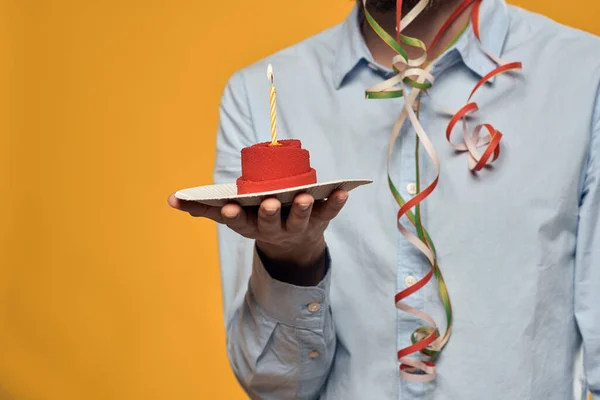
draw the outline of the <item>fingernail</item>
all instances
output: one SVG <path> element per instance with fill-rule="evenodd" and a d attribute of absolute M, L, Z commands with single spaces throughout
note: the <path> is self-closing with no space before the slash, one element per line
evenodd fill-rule
<path fill-rule="evenodd" d="M 264 208 L 264 211 L 267 215 L 272 216 L 276 214 L 278 210 L 277 208 Z"/>
<path fill-rule="evenodd" d="M 233 219 L 237 217 L 238 215 L 238 213 L 232 212 L 225 212 L 224 211 L 223 216 L 228 219 Z"/>
<path fill-rule="evenodd" d="M 347 199 L 348 197 L 344 195 L 337 198 L 337 203 L 340 204 L 344 203 Z"/>
<path fill-rule="evenodd" d="M 298 205 L 300 209 L 300 210 L 304 211 L 308 210 L 308 209 L 311 205 L 310 203 L 306 204 L 307 203 L 302 203 Z"/>

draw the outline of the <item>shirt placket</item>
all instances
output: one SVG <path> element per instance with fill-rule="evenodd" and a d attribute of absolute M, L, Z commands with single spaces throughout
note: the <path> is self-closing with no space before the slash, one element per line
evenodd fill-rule
<path fill-rule="evenodd" d="M 396 185 L 403 198 L 407 201 L 417 193 L 416 170 L 416 133 L 408 118 L 403 127 L 401 145 L 397 149 L 400 153 L 400 159 L 398 165 L 400 169 L 396 174 L 399 178 Z M 397 237 L 397 293 L 414 284 L 426 274 L 428 266 L 427 261 L 421 252 L 408 242 L 406 238 L 398 230 Z M 397 310 L 397 350 L 404 348 L 411 344 L 410 338 L 415 329 L 424 324 L 422 320 L 401 310 Z M 399 398 L 403 400 L 421 399 L 425 396 L 425 383 L 407 381 L 399 377 Z M 420 310 L 425 310 L 425 296 L 421 290 L 414 293 L 404 300 L 405 303 Z M 427 130 L 427 118 L 423 111 L 426 106 L 426 98 L 422 97 L 420 111 L 420 121 L 423 128 Z M 416 235 L 416 229 L 405 216 L 400 222 L 411 232 Z M 423 149 L 420 145 L 419 154 L 421 168 L 423 165 Z M 423 359 L 421 354 L 414 354 L 410 357 Z"/>

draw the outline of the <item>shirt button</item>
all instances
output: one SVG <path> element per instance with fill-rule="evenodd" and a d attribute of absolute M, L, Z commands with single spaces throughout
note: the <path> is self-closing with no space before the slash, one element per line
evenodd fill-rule
<path fill-rule="evenodd" d="M 318 312 L 321 308 L 321 304 L 317 302 L 313 302 L 308 305 L 308 310 L 310 313 L 314 313 Z"/>
<path fill-rule="evenodd" d="M 319 357 L 320 355 L 319 353 L 315 351 L 312 351 L 308 354 L 309 358 L 313 359 Z"/>
<path fill-rule="evenodd" d="M 409 287 L 415 284 L 417 281 L 415 277 L 411 275 L 408 276 L 404 278 L 406 279 L 404 280 L 406 287 Z"/>
<path fill-rule="evenodd" d="M 417 192 L 417 188 L 416 183 L 412 182 L 407 185 L 407 192 L 411 195 L 415 195 Z"/>

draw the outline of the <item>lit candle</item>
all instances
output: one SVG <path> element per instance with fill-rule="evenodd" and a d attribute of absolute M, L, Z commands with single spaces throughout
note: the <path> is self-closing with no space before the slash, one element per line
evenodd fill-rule
<path fill-rule="evenodd" d="M 271 146 L 279 146 L 280 144 L 277 140 L 277 121 L 276 94 L 276 90 L 274 82 L 274 78 L 273 69 L 271 64 L 269 64 L 267 74 L 268 79 L 271 84 L 270 91 L 270 105 L 271 139 Z"/>

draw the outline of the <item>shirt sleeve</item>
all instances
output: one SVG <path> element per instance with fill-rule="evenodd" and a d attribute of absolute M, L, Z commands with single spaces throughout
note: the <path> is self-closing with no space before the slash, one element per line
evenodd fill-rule
<path fill-rule="evenodd" d="M 579 223 L 577 241 L 575 278 L 575 316 L 582 336 L 584 355 L 584 369 L 588 388 L 592 394 L 594 400 L 600 400 L 600 98 L 596 102 L 587 164 L 582 189 L 582 194 L 579 215 Z"/>
<path fill-rule="evenodd" d="M 299 287 L 271 279 L 254 247 L 254 241 L 242 237 L 225 226 L 218 225 L 218 233 L 220 265 L 227 338 L 227 352 L 233 370 L 239 382 L 251 398 L 264 400 L 275 399 L 312 399 L 317 397 L 328 375 L 334 356 L 336 340 L 329 303 L 330 269 L 323 280 L 316 287 Z M 240 174 L 240 150 L 257 142 L 249 109 L 249 104 L 242 73 L 238 72 L 229 81 L 221 100 L 219 128 L 217 138 L 217 152 L 214 175 L 215 184 L 234 182 Z M 329 255 L 326 262 L 330 265 Z"/>

